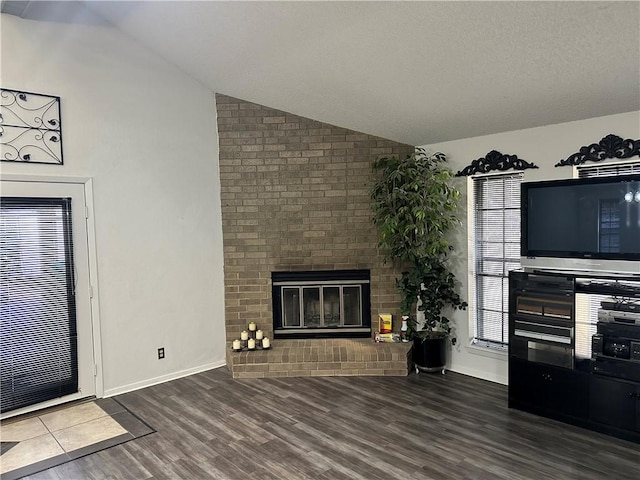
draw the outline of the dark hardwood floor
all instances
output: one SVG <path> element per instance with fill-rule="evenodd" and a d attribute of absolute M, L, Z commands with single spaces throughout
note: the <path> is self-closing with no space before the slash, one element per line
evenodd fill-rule
<path fill-rule="evenodd" d="M 225 367 L 119 396 L 118 400 L 158 431 L 152 434 L 26 478 L 63 480 L 78 479 L 367 479 L 555 479 L 640 479 L 640 445 L 507 408 L 507 387 L 452 373 L 411 375 L 407 377 L 356 377 L 286 378 L 234 380 Z"/>

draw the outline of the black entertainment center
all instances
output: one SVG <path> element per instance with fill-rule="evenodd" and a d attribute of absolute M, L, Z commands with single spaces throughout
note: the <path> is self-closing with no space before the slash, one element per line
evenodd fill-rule
<path fill-rule="evenodd" d="M 521 251 L 523 270 L 509 272 L 509 406 L 640 443 L 640 175 L 523 183 L 521 193 L 522 209 Z M 572 264 L 576 270 L 567 269 Z"/>
<path fill-rule="evenodd" d="M 640 443 L 640 278 L 601 275 L 593 276 L 575 272 L 532 271 L 512 271 L 509 277 L 509 406 L 588 428 Z M 597 324 L 576 316 L 576 297 L 605 294 L 613 299 L 599 309 Z M 576 349 L 578 342 L 591 347 L 587 352 Z"/>

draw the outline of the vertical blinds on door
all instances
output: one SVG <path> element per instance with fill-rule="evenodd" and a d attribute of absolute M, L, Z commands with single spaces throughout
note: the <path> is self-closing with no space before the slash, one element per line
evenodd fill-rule
<path fill-rule="evenodd" d="M 71 198 L 38 198 L 2 197 L 0 204 L 0 386 L 1 411 L 5 412 L 77 392 L 78 383 L 77 340 L 71 226 Z"/>

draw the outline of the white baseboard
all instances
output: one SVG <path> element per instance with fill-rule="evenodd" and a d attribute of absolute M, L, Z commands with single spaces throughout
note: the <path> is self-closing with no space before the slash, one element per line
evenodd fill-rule
<path fill-rule="evenodd" d="M 126 393 L 162 383 L 191 375 L 205 371 L 221 367 L 226 365 L 226 361 L 222 360 L 221 361 L 200 366 L 172 373 L 149 379 L 115 388 L 104 390 L 104 398 Z"/>
<path fill-rule="evenodd" d="M 451 368 L 451 371 L 454 372 L 470 376 L 495 383 L 505 385 L 509 384 L 506 375 L 501 375 L 497 373 L 489 373 L 485 371 L 471 369 L 467 367 L 462 367 L 456 366 Z"/>

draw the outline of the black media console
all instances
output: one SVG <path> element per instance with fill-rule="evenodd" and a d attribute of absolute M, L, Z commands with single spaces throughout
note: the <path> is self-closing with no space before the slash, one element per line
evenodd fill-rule
<path fill-rule="evenodd" d="M 636 276 L 620 276 L 579 272 L 542 271 L 512 271 L 509 276 L 509 407 L 545 416 L 635 442 L 640 444 L 640 278 Z"/>

